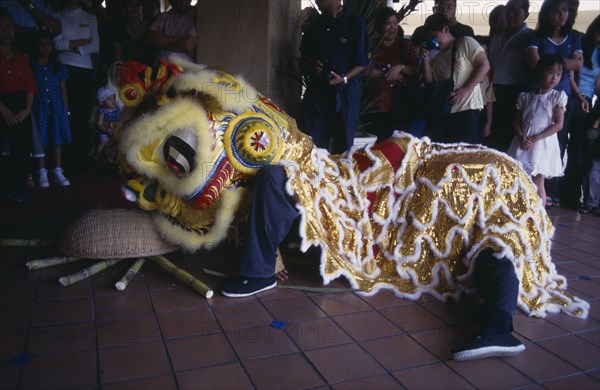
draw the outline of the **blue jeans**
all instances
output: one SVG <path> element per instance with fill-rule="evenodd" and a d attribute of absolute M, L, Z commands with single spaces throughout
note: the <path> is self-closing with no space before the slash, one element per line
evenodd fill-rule
<path fill-rule="evenodd" d="M 259 171 L 253 192 L 252 200 L 249 218 L 240 257 L 240 275 L 245 277 L 258 278 L 264 278 L 272 276 L 275 272 L 276 252 L 278 247 L 288 233 L 295 219 L 299 216 L 299 211 L 295 208 L 296 201 L 286 193 L 285 186 L 287 179 L 282 166 L 269 165 L 264 167 Z"/>

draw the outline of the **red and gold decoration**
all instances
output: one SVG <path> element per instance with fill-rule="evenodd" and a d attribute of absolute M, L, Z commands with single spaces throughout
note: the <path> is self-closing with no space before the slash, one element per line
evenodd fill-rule
<path fill-rule="evenodd" d="M 227 237 L 229 228 L 246 213 L 250 191 L 245 189 L 259 169 L 266 164 L 282 164 L 288 177 L 287 191 L 296 199 L 301 215 L 302 251 L 314 245 L 321 248 L 321 273 L 326 283 L 342 275 L 365 294 L 373 294 L 382 289 L 389 289 L 402 298 L 415 299 L 426 293 L 440 299 L 456 298 L 469 287 L 474 260 L 481 251 L 490 248 L 513 262 L 520 285 L 518 305 L 528 314 L 538 316 L 560 311 L 585 319 L 590 304 L 566 292 L 566 279 L 559 275 L 550 257 L 551 239 L 554 229 L 529 177 L 506 155 L 478 146 L 437 144 L 399 132 L 387 141 L 337 156 L 316 148 L 309 137 L 299 131 L 294 121 L 240 77 L 174 58 L 173 65 L 179 72 L 161 86 L 148 91 L 145 98 L 159 102 L 130 122 L 121 140 L 120 147 L 128 163 L 141 177 L 130 181 L 123 191 L 143 208 L 154 212 L 154 226 L 167 241 L 191 251 L 215 245 Z"/>

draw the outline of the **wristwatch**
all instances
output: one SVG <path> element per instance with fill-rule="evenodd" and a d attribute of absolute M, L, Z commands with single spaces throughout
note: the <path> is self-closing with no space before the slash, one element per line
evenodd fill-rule
<path fill-rule="evenodd" d="M 347 76 L 343 76 L 343 80 L 344 84 L 348 84 L 348 80 Z"/>

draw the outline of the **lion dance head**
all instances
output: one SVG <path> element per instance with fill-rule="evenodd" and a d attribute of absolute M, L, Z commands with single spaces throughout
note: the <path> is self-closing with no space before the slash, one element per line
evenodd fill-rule
<path fill-rule="evenodd" d="M 232 222 L 245 214 L 244 205 L 249 193 L 248 188 L 257 172 L 263 165 L 276 163 L 286 151 L 286 144 L 290 139 L 290 118 L 267 98 L 261 95 L 241 77 L 173 57 L 169 62 L 162 62 L 152 81 L 152 69 L 135 62 L 125 62 L 122 69 L 120 95 L 132 120 L 127 123 L 118 146 L 130 169 L 138 176 L 128 181 L 123 190 L 125 198 L 137 202 L 142 209 L 157 211 L 154 221 L 156 227 L 166 239 L 190 251 L 215 245 L 225 238 Z"/>

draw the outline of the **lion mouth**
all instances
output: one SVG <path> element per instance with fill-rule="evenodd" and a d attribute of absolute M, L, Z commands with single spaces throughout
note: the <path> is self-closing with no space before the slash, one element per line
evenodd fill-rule
<path fill-rule="evenodd" d="M 194 146 L 197 142 L 197 138 L 191 129 L 184 129 L 176 134 L 168 137 L 163 146 L 163 158 L 168 169 L 179 177 L 184 177 L 191 173 L 196 168 L 196 151 Z"/>

